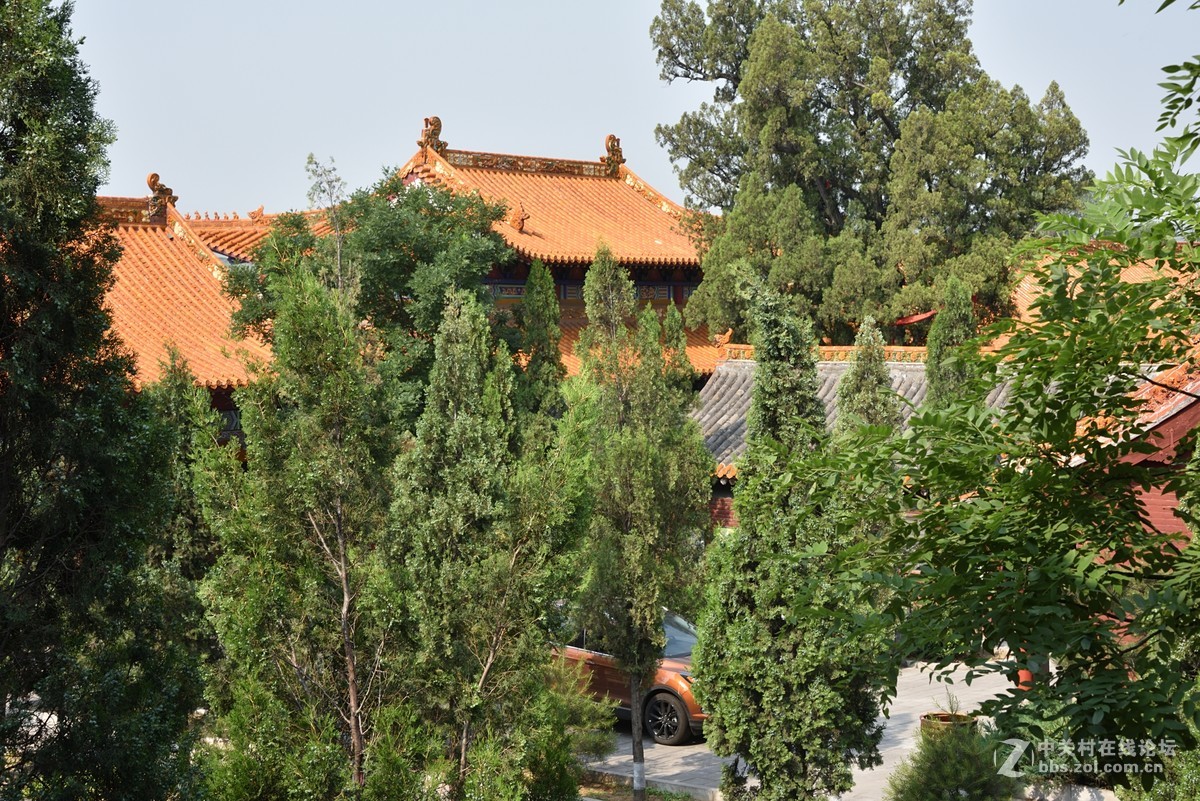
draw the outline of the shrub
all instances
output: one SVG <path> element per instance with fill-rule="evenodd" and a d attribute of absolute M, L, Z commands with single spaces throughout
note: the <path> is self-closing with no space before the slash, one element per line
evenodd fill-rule
<path fill-rule="evenodd" d="M 1165 772 L 1158 776 L 1148 791 L 1138 787 L 1123 788 L 1119 793 L 1120 801 L 1200 801 L 1200 750 L 1180 751 L 1176 757 L 1165 760 Z"/>
<path fill-rule="evenodd" d="M 885 801 L 1009 801 L 1018 788 L 1018 782 L 998 773 L 994 759 L 995 743 L 970 727 L 956 727 L 945 731 L 920 735 L 914 751 L 889 778 Z"/>

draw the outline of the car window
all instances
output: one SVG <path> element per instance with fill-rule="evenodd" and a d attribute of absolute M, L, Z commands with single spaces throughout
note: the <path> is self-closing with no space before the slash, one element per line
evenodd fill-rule
<path fill-rule="evenodd" d="M 697 641 L 697 634 L 692 624 L 676 614 L 668 612 L 664 614 L 664 628 L 666 636 L 666 642 L 663 652 L 664 658 L 690 658 Z"/>

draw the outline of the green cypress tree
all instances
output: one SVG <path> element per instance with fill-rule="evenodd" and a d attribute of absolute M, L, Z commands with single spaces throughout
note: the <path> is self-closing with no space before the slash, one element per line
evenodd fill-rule
<path fill-rule="evenodd" d="M 347 789 L 358 793 L 365 784 L 376 718 L 389 715 L 401 694 L 401 674 L 394 669 L 402 636 L 393 607 L 402 605 L 381 562 L 389 485 L 386 474 L 400 443 L 388 416 L 392 386 L 382 375 L 376 357 L 345 296 L 319 281 L 307 262 L 286 261 L 274 270 L 271 289 L 277 299 L 272 370 L 240 393 L 246 462 L 239 461 L 236 442 L 201 455 L 196 488 L 207 520 L 219 537 L 221 556 L 203 584 L 208 609 L 226 658 L 210 691 L 217 733 L 229 745 L 210 750 L 214 792 L 218 797 L 283 796 L 333 797 Z"/>
<path fill-rule="evenodd" d="M 811 321 L 797 315 L 784 297 L 769 289 L 765 289 L 757 296 L 754 308 L 754 342 L 756 364 L 751 409 L 747 420 L 748 438 L 752 443 L 774 438 L 790 449 L 805 441 L 820 437 L 825 431 L 825 409 L 817 394 L 816 354 Z"/>
<path fill-rule="evenodd" d="M 0 796 L 7 798 L 164 798 L 181 791 L 190 769 L 190 746 L 185 736 L 189 713 L 199 704 L 198 686 L 164 590 L 162 575 L 148 559 L 167 518 L 168 468 L 160 454 L 165 443 L 144 399 L 133 394 L 132 364 L 113 334 L 102 302 L 119 252 L 114 237 L 97 220 L 95 194 L 107 168 L 105 149 L 113 137 L 110 124 L 95 114 L 96 84 L 88 77 L 70 29 L 71 3 L 38 1 L 0 4 L 0 318 L 0 765 Z"/>
<path fill-rule="evenodd" d="M 568 591 L 570 576 L 566 569 L 582 529 L 576 511 L 580 480 L 576 455 L 549 446 L 517 445 L 513 364 L 505 347 L 494 339 L 482 306 L 466 291 L 450 295 L 443 322 L 434 343 L 436 354 L 425 405 L 412 448 L 397 461 L 391 556 L 407 576 L 411 617 L 415 626 L 414 691 L 423 715 L 444 748 L 437 756 L 452 766 L 445 778 L 454 799 L 479 791 L 497 796 L 501 787 L 574 787 L 573 735 L 548 729 L 568 708 L 583 709 L 572 681 L 557 690 L 546 683 L 550 652 L 542 623 Z"/>
<path fill-rule="evenodd" d="M 659 661 L 664 643 L 663 608 L 677 603 L 689 578 L 697 573 L 700 550 L 711 527 L 707 512 L 712 464 L 696 425 L 686 415 L 693 401 L 689 368 L 683 367 L 686 344 L 678 314 L 667 314 L 669 339 L 665 343 L 657 314 L 649 306 L 639 315 L 636 330 L 628 324 L 636 303 L 632 280 L 604 247 L 599 250 L 583 288 L 589 324 L 581 338 L 585 382 L 594 385 L 590 450 L 592 469 L 593 512 L 588 540 L 590 564 L 583 593 L 583 624 L 599 635 L 629 678 L 633 713 L 634 795 L 643 800 L 645 787 L 642 717 L 644 683 Z"/>
<path fill-rule="evenodd" d="M 948 402 L 960 397 L 972 374 L 970 369 L 971 355 L 960 347 L 975 336 L 977 323 L 969 287 L 959 277 L 951 275 L 944 284 L 942 308 L 932 324 L 928 338 L 927 369 L 928 390 L 925 402 L 932 408 L 943 408 Z"/>
<path fill-rule="evenodd" d="M 534 260 L 527 279 L 524 299 L 519 309 L 519 324 L 522 334 L 520 349 L 525 357 L 524 370 L 518 374 L 517 391 L 519 408 L 534 414 L 541 413 L 556 415 L 562 412 L 561 384 L 566 375 L 559 349 L 561 331 L 559 326 L 560 310 L 553 279 L 549 271 L 540 260 Z"/>
<path fill-rule="evenodd" d="M 885 343 L 873 318 L 869 317 L 864 320 L 855 340 L 855 348 L 850 368 L 841 379 L 838 386 L 838 415 L 835 424 L 835 436 L 840 436 L 861 426 L 894 426 L 898 423 L 899 401 L 891 386 L 891 376 L 885 361 Z"/>
<path fill-rule="evenodd" d="M 195 489 L 194 472 L 198 455 L 219 436 L 221 421 L 216 412 L 212 410 L 210 392 L 196 386 L 195 378 L 185 361 L 172 349 L 159 381 L 142 390 L 164 435 L 163 454 L 168 463 L 168 511 L 162 534 L 150 551 L 150 561 L 160 572 L 174 602 L 174 610 L 182 627 L 180 633 L 196 661 L 204 668 L 220 657 L 220 648 L 199 596 L 199 586 L 216 560 L 218 549 L 216 536 L 204 519 Z"/>
<path fill-rule="evenodd" d="M 876 633 L 845 636 L 845 619 L 870 612 L 846 587 L 830 584 L 827 574 L 839 555 L 862 541 L 861 531 L 838 525 L 835 506 L 812 504 L 807 495 L 833 448 L 825 439 L 823 406 L 817 396 L 811 331 L 778 296 L 764 295 L 756 302 L 756 372 L 746 457 L 740 465 L 735 504 L 740 526 L 725 532 L 710 546 L 706 568 L 707 590 L 694 666 L 700 699 L 710 716 L 705 729 L 713 751 L 736 759 L 725 773 L 722 788 L 726 798 L 745 798 L 750 775 L 760 782 L 752 797 L 766 799 L 820 799 L 850 788 L 852 765 L 878 765 L 879 695 L 889 678 L 888 643 Z M 852 385 L 849 416 L 883 415 L 887 405 L 878 392 L 882 362 L 882 341 L 872 324 L 861 337 L 869 352 L 848 373 Z"/>

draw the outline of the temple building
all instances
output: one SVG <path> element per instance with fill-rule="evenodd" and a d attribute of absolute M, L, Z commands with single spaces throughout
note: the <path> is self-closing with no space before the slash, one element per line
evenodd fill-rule
<path fill-rule="evenodd" d="M 573 347 L 585 323 L 581 287 L 599 245 L 605 244 L 634 280 L 640 300 L 663 309 L 669 302 L 683 306 L 701 281 L 700 257 L 683 228 L 685 210 L 645 183 L 626 164 L 618 137 L 610 134 L 604 142 L 604 155 L 592 161 L 451 149 L 441 137 L 442 123 L 437 116 L 426 118 L 416 151 L 397 172 L 408 185 L 431 185 L 461 194 L 473 193 L 508 210 L 495 229 L 517 256 L 506 265 L 494 268 L 484 281 L 499 305 L 521 301 L 529 268 L 535 259 L 544 262 L 554 278 L 562 311 L 562 356 L 570 374 L 579 370 Z M 278 215 L 264 213 L 262 207 L 247 214 L 188 214 L 186 220 L 214 253 L 227 260 L 248 261 Z M 688 332 L 688 357 L 701 375 L 710 375 L 716 366 L 717 346 L 706 328 Z M 324 223 L 319 212 L 311 212 L 318 235 Z"/>
<path fill-rule="evenodd" d="M 175 208 L 176 195 L 153 172 L 147 180 L 151 193 L 148 197 L 98 197 L 103 217 L 113 225 L 123 252 L 114 269 L 114 282 L 105 299 L 111 316 L 113 328 L 135 359 L 135 386 L 140 388 L 160 380 L 174 353 L 191 369 L 199 385 L 209 389 L 214 407 L 222 412 L 226 432 L 240 429 L 232 393 L 252 380 L 249 364 L 270 362 L 270 351 L 255 340 L 234 340 L 229 333 L 234 303 L 222 293 L 223 264 Z"/>
<path fill-rule="evenodd" d="M 581 287 L 597 248 L 603 242 L 633 277 L 640 300 L 659 308 L 685 304 L 701 280 L 700 257 L 684 230 L 685 210 L 650 187 L 626 166 L 618 138 L 609 135 L 601 157 L 590 161 L 450 149 L 442 137 L 441 120 L 427 117 L 415 152 L 398 172 L 406 183 L 441 187 L 456 193 L 474 193 L 508 210 L 494 228 L 517 255 L 505 266 L 496 266 L 484 281 L 498 304 L 516 303 L 523 297 L 529 266 L 537 259 L 546 264 L 554 278 L 562 311 L 562 358 L 570 374 L 580 369 L 573 348 L 585 324 Z M 158 381 L 173 352 L 184 360 L 225 417 L 227 432 L 239 429 L 234 393 L 252 379 L 250 364 L 270 362 L 270 349 L 255 340 L 234 341 L 229 333 L 233 302 L 222 293 L 222 277 L 230 261 L 249 261 L 278 216 L 259 208 L 246 214 L 178 213 L 175 194 L 151 173 L 148 197 L 99 197 L 102 213 L 112 222 L 123 250 L 107 300 L 115 330 L 135 357 L 138 387 Z M 731 499 L 739 458 L 745 450 L 746 421 L 754 372 L 753 349 L 702 330 L 688 331 L 688 357 L 704 382 L 694 414 L 714 459 L 713 520 L 719 525 L 734 524 Z M 1149 384 L 1144 389 L 1146 437 L 1156 445 L 1156 452 L 1142 457 L 1177 466 L 1176 448 L 1200 421 L 1200 378 L 1186 366 L 1162 377 L 1161 382 L 1185 390 L 1179 394 Z M 923 399 L 926 389 L 924 348 L 888 347 L 887 360 L 895 391 L 906 401 L 906 417 Z M 821 348 L 817 375 L 829 425 L 836 416 L 838 382 L 848 367 L 851 348 Z M 1144 495 L 1147 506 L 1161 530 L 1181 525 L 1173 514 L 1176 499 L 1157 489 Z M 1037 287 L 1027 278 L 1018 285 L 1013 297 L 1018 316 L 1027 320 Z M 320 210 L 307 212 L 318 235 L 328 228 Z M 1125 280 L 1148 280 L 1154 270 L 1131 268 Z M 991 403 L 1004 403 L 1000 387 Z"/>

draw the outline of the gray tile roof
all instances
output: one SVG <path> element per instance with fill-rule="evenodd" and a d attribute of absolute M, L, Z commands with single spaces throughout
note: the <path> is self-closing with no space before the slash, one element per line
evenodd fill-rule
<path fill-rule="evenodd" d="M 720 363 L 699 394 L 699 405 L 692 415 L 700 425 L 707 447 L 719 466 L 733 464 L 746 450 L 746 420 L 750 405 L 755 362 L 751 360 L 731 360 Z M 907 423 L 916 407 L 924 401 L 928 387 L 924 362 L 888 362 L 892 382 L 892 388 L 903 400 L 900 407 L 901 424 Z M 818 396 L 825 405 L 827 426 L 832 427 L 837 416 L 837 388 L 841 379 L 850 368 L 850 363 L 843 361 L 817 363 L 818 383 Z M 1002 406 L 1007 396 L 1007 385 L 1001 383 L 988 397 L 988 406 Z"/>
<path fill-rule="evenodd" d="M 692 415 L 700 425 L 706 446 L 719 464 L 731 464 L 746 450 L 746 420 L 750 404 L 755 362 L 746 360 L 720 362 L 699 394 L 699 405 Z"/>

